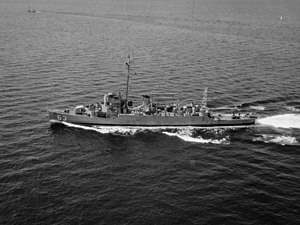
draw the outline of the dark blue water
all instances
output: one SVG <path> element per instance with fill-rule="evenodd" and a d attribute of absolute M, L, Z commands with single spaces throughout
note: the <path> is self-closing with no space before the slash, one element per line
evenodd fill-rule
<path fill-rule="evenodd" d="M 300 5 L 299 1 L 263 0 L 258 1 L 242 0 L 179 0 L 147 1 L 143 0 L 29 1 L 0 1 L 0 113 L 0 224 L 299 224 L 300 194 L 299 161 L 300 141 Z M 50 125 L 46 111 L 47 107 L 61 108 L 99 101 L 102 95 L 111 90 L 125 90 L 126 78 L 126 62 L 128 54 L 134 57 L 133 69 L 137 74 L 130 79 L 130 97 L 136 103 L 141 101 L 141 94 L 150 94 L 158 102 L 178 101 L 183 104 L 194 100 L 201 102 L 203 89 L 209 86 L 208 103 L 209 107 L 248 110 L 253 111 L 259 116 L 257 126 L 236 128 L 197 129 L 189 127 L 177 129 L 156 129 L 108 127 L 91 128 L 66 124 Z M 35 8 L 39 13 L 27 13 L 28 6 Z"/>

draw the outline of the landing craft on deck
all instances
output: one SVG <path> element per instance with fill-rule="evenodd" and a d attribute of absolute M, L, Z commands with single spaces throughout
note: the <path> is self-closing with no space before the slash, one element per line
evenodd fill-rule
<path fill-rule="evenodd" d="M 95 125 L 108 126 L 134 126 L 157 127 L 174 127 L 193 126 L 197 127 L 238 126 L 253 125 L 255 124 L 256 116 L 251 113 L 245 113 L 243 114 L 236 112 L 229 114 L 224 114 L 213 112 L 207 105 L 207 97 L 208 87 L 204 91 L 201 105 L 194 102 L 180 106 L 178 103 L 161 104 L 154 102 L 152 98 L 148 95 L 142 95 L 142 104 L 138 106 L 134 106 L 131 101 L 128 100 L 128 92 L 130 72 L 130 57 L 128 57 L 128 61 L 126 64 L 128 70 L 126 94 L 124 99 L 121 92 L 113 92 L 105 94 L 102 101 L 91 104 L 79 105 L 72 109 L 58 110 L 60 109 L 48 109 L 48 114 L 51 122 L 66 122 L 74 124 L 93 126 Z"/>

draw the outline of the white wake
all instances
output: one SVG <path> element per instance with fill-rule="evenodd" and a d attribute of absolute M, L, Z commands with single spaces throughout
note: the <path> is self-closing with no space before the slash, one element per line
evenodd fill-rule
<path fill-rule="evenodd" d="M 140 132 L 150 131 L 153 132 L 159 132 L 165 134 L 169 136 L 175 136 L 187 142 L 202 143 L 225 144 L 230 144 L 228 136 L 220 139 L 214 138 L 210 138 L 206 139 L 200 136 L 194 137 L 193 132 L 199 128 L 189 127 L 182 128 L 174 127 L 134 127 L 112 126 L 95 126 L 91 127 L 87 126 L 73 124 L 71 123 L 63 122 L 61 123 L 69 127 L 77 128 L 94 131 L 103 134 L 129 135 L 133 135 Z M 219 129 L 213 128 L 215 129 L 206 129 L 212 132 L 218 134 L 222 133 L 223 129 Z M 231 129 L 237 129 L 236 127 Z M 226 128 L 229 129 L 231 128 Z"/>
<path fill-rule="evenodd" d="M 263 106 L 250 106 L 251 109 L 260 110 L 261 111 L 265 110 L 265 107 Z"/>
<path fill-rule="evenodd" d="M 291 136 L 283 135 L 276 135 L 268 134 L 264 134 L 259 137 L 257 137 L 253 138 L 253 141 L 259 141 L 267 143 L 273 143 L 283 145 L 299 145 L 299 144 L 296 138 Z"/>
<path fill-rule="evenodd" d="M 299 128 L 300 130 L 300 114 L 283 114 L 285 115 L 280 115 L 272 116 L 260 119 L 257 120 L 257 123 L 261 125 L 266 125 L 281 128 Z"/>
<path fill-rule="evenodd" d="M 202 143 L 222 144 L 229 144 L 229 137 L 227 136 L 221 139 L 205 139 L 200 136 L 194 137 L 191 129 L 183 129 L 176 132 L 177 133 L 167 132 L 168 131 L 161 132 L 169 136 L 175 136 L 187 142 Z"/>
<path fill-rule="evenodd" d="M 285 106 L 286 109 L 290 111 L 296 112 L 300 112 L 300 109 L 297 108 L 293 106 Z"/>

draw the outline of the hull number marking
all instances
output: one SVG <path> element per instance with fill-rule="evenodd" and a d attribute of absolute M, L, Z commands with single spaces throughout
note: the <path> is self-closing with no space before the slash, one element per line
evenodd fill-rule
<path fill-rule="evenodd" d="M 60 121 L 67 121 L 67 117 L 63 115 L 57 115 L 57 119 Z"/>

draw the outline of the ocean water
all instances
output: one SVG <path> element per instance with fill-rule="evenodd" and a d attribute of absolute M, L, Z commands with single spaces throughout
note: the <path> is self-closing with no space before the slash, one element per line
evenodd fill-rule
<path fill-rule="evenodd" d="M 51 0 L 7 1 L 1 0 L 0 5 L 0 126 L 0 224 L 299 224 L 300 194 L 300 98 L 300 2 L 296 0 L 133 0 Z M 130 98 L 136 103 L 140 102 L 142 93 L 152 95 L 155 101 L 166 102 L 179 100 L 181 104 L 193 101 L 201 102 L 203 89 L 209 86 L 208 103 L 209 107 L 233 109 L 237 107 L 243 111 L 254 111 L 258 116 L 257 125 L 251 127 L 196 129 L 191 127 L 181 128 L 169 128 L 85 127 L 66 123 L 50 125 L 46 111 L 47 107 L 61 108 L 99 101 L 106 92 L 113 90 L 125 91 L 126 79 L 126 61 L 129 53 L 133 59 L 132 69 L 137 74 L 131 77 L 130 88 Z M 36 9 L 38 13 L 26 13 L 29 6 Z"/>

